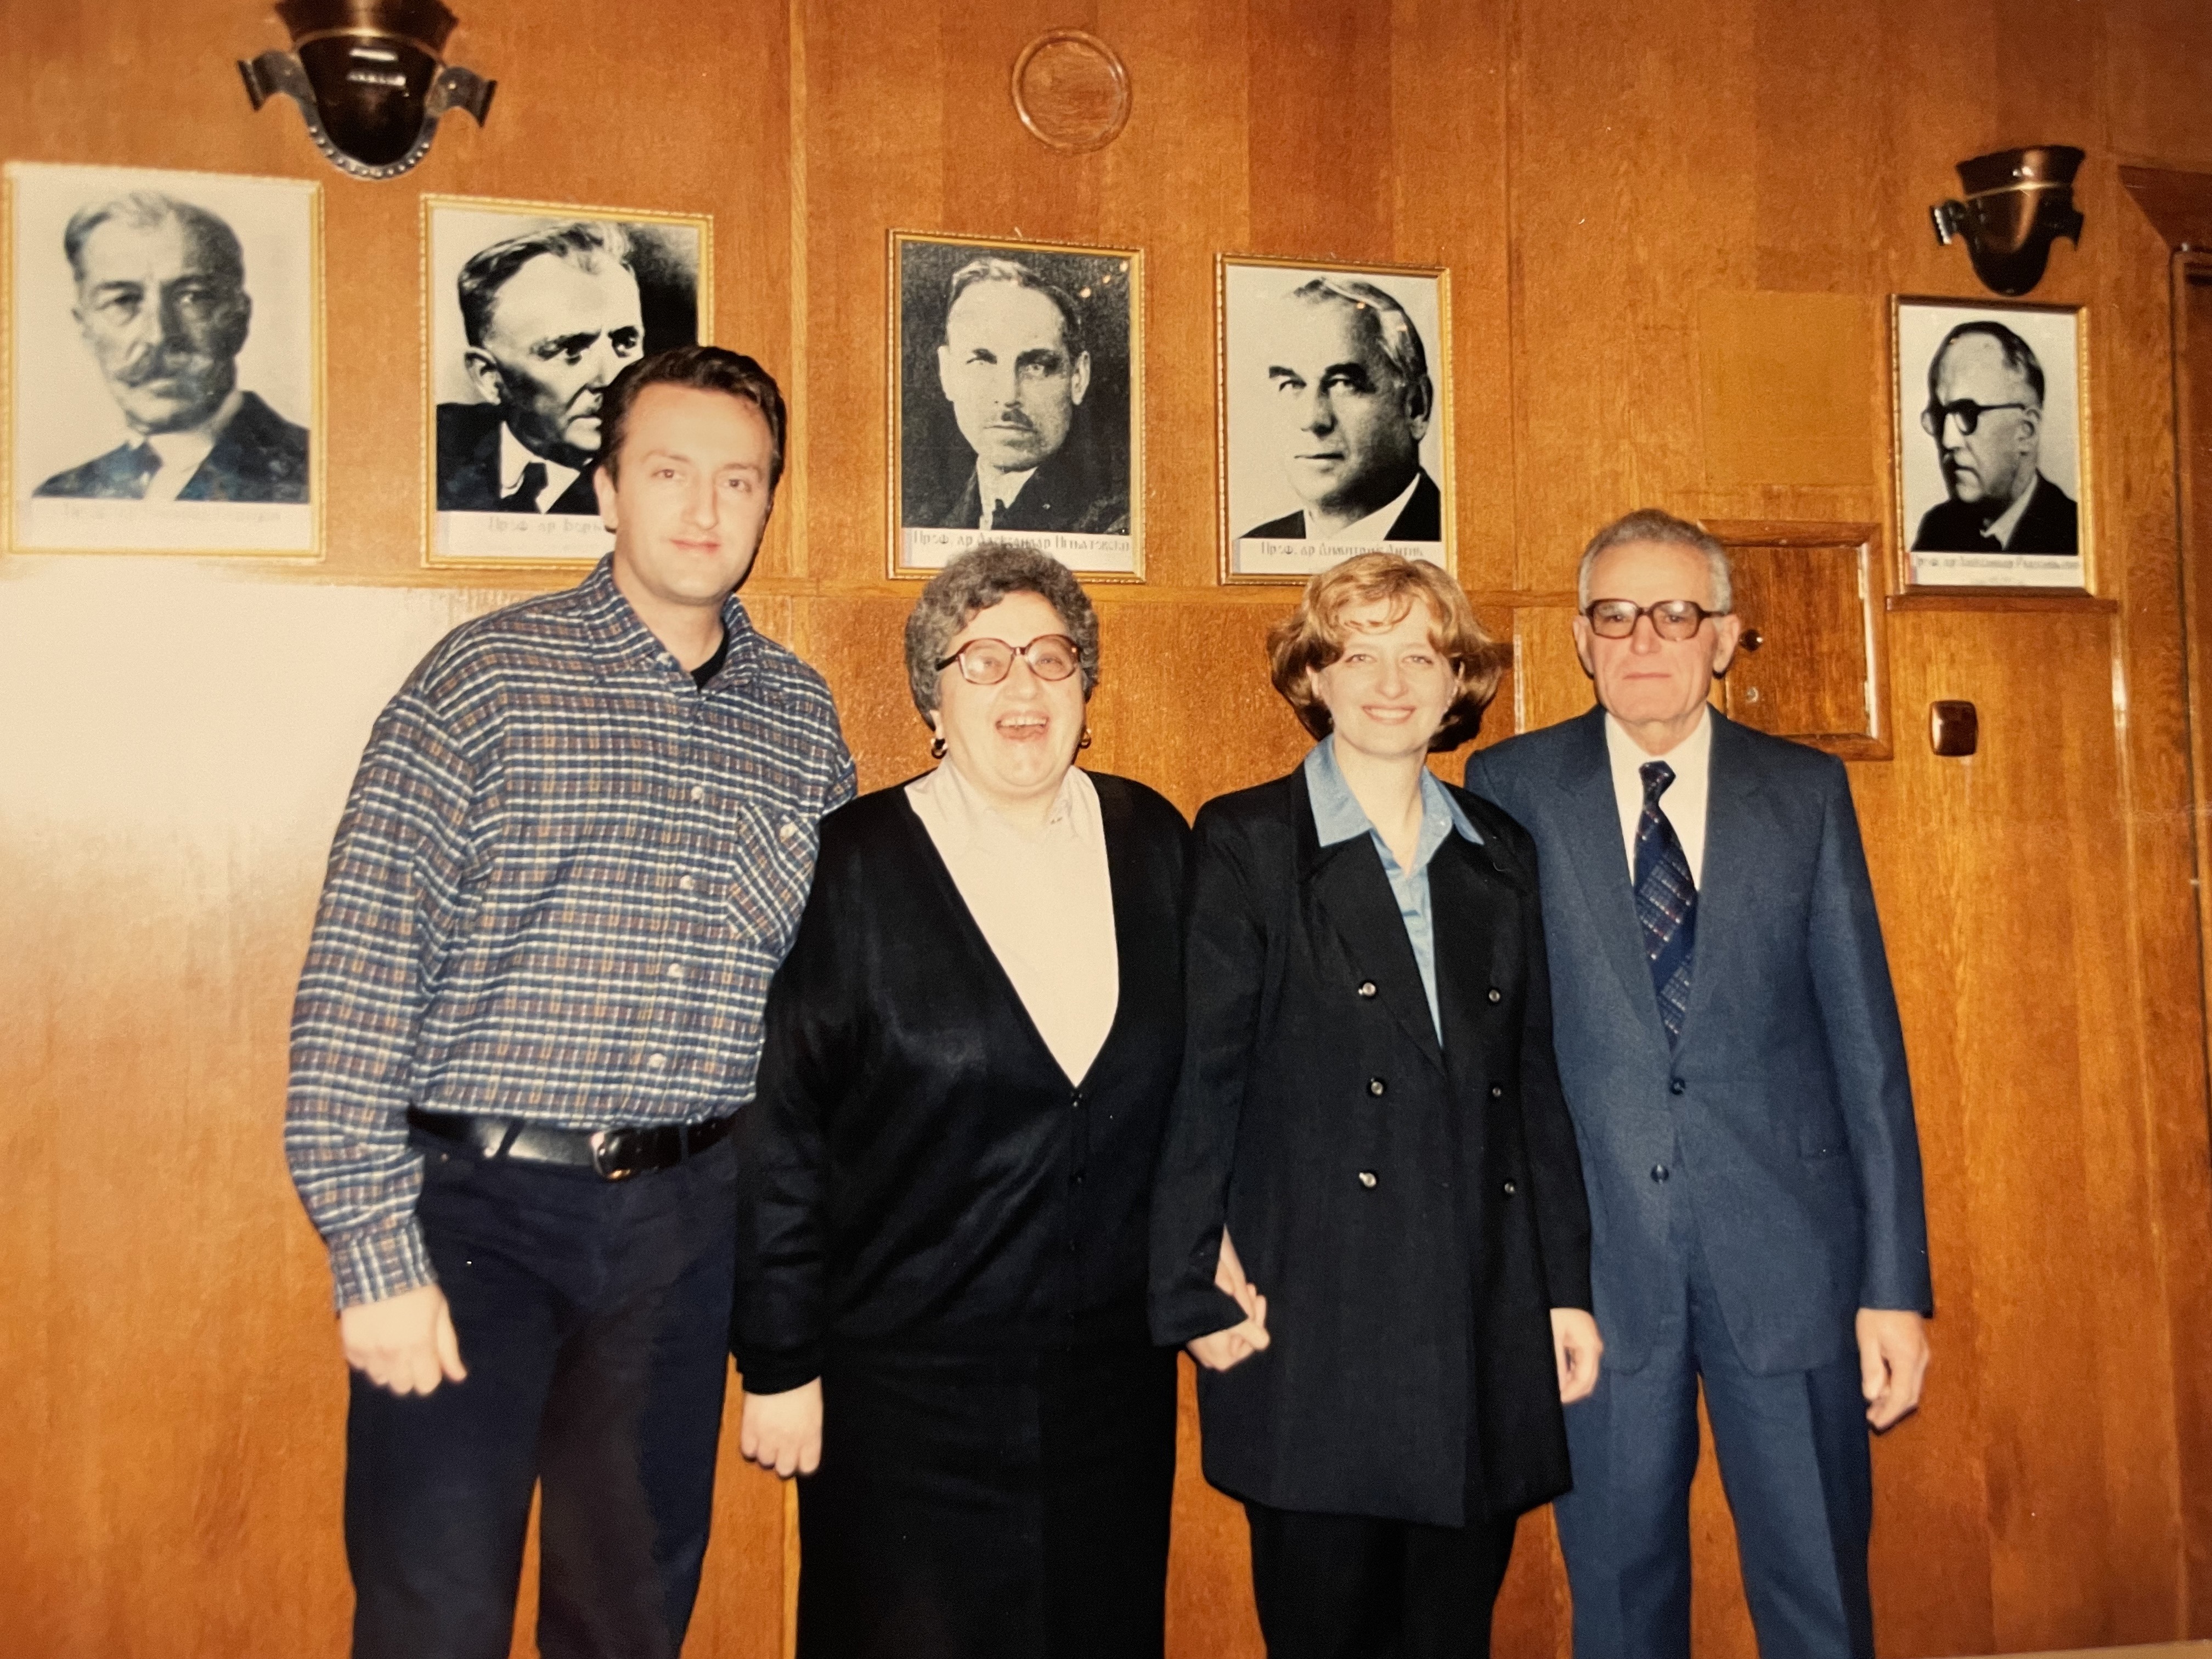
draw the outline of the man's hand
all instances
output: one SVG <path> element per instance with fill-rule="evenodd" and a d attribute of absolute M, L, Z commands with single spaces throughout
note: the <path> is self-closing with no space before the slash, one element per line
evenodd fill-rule
<path fill-rule="evenodd" d="M 1571 1405 L 1588 1397 L 1597 1385 L 1603 1343 L 1593 1315 L 1578 1308 L 1552 1308 L 1550 1316 L 1561 1404 Z"/>
<path fill-rule="evenodd" d="M 444 1380 L 459 1383 L 467 1375 L 459 1355 L 456 1332 L 442 1289 L 434 1283 L 381 1300 L 346 1307 L 338 1316 L 343 1354 L 349 1366 L 366 1374 L 371 1382 L 398 1395 L 430 1395 Z"/>
<path fill-rule="evenodd" d="M 1229 1233 L 1224 1227 L 1216 1273 L 1216 1285 L 1236 1300 L 1247 1316 L 1241 1323 L 1190 1340 L 1185 1346 L 1196 1362 L 1212 1370 L 1224 1371 L 1268 1346 L 1271 1340 L 1266 1327 L 1267 1300 L 1246 1277 Z"/>
<path fill-rule="evenodd" d="M 1917 1409 L 1930 1357 L 1923 1319 L 1914 1310 L 1860 1309 L 1856 1316 L 1856 1333 L 1861 1363 L 1863 1396 L 1869 1402 L 1866 1419 L 1876 1433 L 1886 1431 Z"/>
<path fill-rule="evenodd" d="M 776 1394 L 760 1395 L 747 1391 L 743 1395 L 740 1437 L 741 1455 L 782 1478 L 814 1474 L 820 1462 L 823 1425 L 823 1399 L 819 1377 L 794 1389 Z"/>

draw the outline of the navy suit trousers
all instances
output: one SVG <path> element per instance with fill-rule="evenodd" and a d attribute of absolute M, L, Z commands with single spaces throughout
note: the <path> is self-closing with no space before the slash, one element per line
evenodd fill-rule
<path fill-rule="evenodd" d="M 1809 1370 L 1760 1377 L 1746 1370 L 1725 1325 L 1687 1203 L 1672 1207 L 1668 1305 L 1653 1311 L 1650 1357 L 1631 1371 L 1604 1365 L 1594 1395 L 1565 1412 L 1576 1486 L 1554 1509 L 1572 1592 L 1575 1659 L 1688 1659 L 1691 1652 L 1689 1492 L 1700 1450 L 1696 1400 L 1701 1378 L 1724 1487 L 1734 1517 L 1746 1590 L 1761 1653 L 1771 1659 L 1871 1659 L 1874 1652 L 1867 1562 L 1872 1515 L 1869 1439 L 1854 1341 L 1844 1357 Z"/>
<path fill-rule="evenodd" d="M 533 1490 L 541 1485 L 538 1650 L 547 1659 L 674 1659 L 690 1617 L 708 1535 L 726 1378 L 736 1218 L 734 1145 L 727 1140 L 682 1165 L 610 1183 L 587 1173 L 486 1160 L 429 1142 L 418 1216 L 455 1325 L 466 1380 L 401 1398 L 352 1376 L 344 1529 L 356 1595 L 355 1659 L 506 1659 Z"/>

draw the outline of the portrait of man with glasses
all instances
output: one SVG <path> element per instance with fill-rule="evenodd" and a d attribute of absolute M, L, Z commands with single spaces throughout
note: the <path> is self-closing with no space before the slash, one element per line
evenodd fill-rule
<path fill-rule="evenodd" d="M 1929 361 L 1928 400 L 1918 418 L 1922 430 L 1933 441 L 1947 497 L 1923 513 L 1911 542 L 1913 551 L 2075 555 L 2079 548 L 2077 502 L 2042 471 L 2045 416 L 2046 371 L 2032 346 L 2014 329 L 1988 317 L 1977 317 L 1952 326 Z"/>

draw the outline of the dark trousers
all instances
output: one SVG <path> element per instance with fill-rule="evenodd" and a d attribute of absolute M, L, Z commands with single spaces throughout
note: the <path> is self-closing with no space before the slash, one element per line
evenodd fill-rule
<path fill-rule="evenodd" d="M 1854 1343 L 1836 1360 L 1812 1370 L 1761 1377 L 1744 1369 L 1724 1324 L 1693 1224 L 1680 1213 L 1674 1242 L 1676 1293 L 1648 1361 L 1629 1372 L 1607 1364 L 1593 1395 L 1565 1411 L 1575 1486 L 1554 1508 L 1573 1597 L 1575 1659 L 1688 1659 L 1691 1651 L 1689 1492 L 1700 1449 L 1696 1403 L 1701 1377 L 1724 1487 L 1735 1520 L 1746 1593 L 1761 1653 L 1773 1659 L 1870 1659 L 1874 1652 L 1867 1559 L 1872 1512 L 1869 1434 Z"/>
<path fill-rule="evenodd" d="M 1510 1560 L 1516 1518 L 1489 1516 L 1460 1528 L 1278 1510 L 1248 1501 L 1255 1601 L 1269 1659 L 1484 1659 L 1489 1653 L 1493 1604 Z"/>
<path fill-rule="evenodd" d="M 824 1434 L 820 1472 L 800 1482 L 799 1659 L 1161 1659 L 1176 1448 L 1176 1356 L 1139 1340 L 1131 1343 L 987 1352 L 831 1350 L 823 1372 Z"/>
<path fill-rule="evenodd" d="M 352 1376 L 344 1527 L 356 1597 L 354 1651 L 358 1659 L 506 1659 L 532 1493 L 541 1482 L 538 1646 L 545 1659 L 673 1659 L 690 1620 L 708 1535 L 725 1382 L 735 1229 L 734 1151 L 727 1141 L 681 1166 L 609 1183 L 587 1174 L 495 1161 L 430 1145 L 418 1214 L 457 1331 L 466 1381 L 400 1398 Z"/>

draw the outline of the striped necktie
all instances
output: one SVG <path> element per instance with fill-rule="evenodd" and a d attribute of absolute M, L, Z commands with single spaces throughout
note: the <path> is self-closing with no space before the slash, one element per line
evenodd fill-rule
<path fill-rule="evenodd" d="M 1660 798 L 1675 779 L 1674 770 L 1662 760 L 1640 765 L 1645 798 L 1636 835 L 1634 879 L 1637 909 L 1659 1011 L 1671 1047 L 1679 1037 L 1690 995 L 1698 892 L 1675 830 L 1660 806 Z"/>

